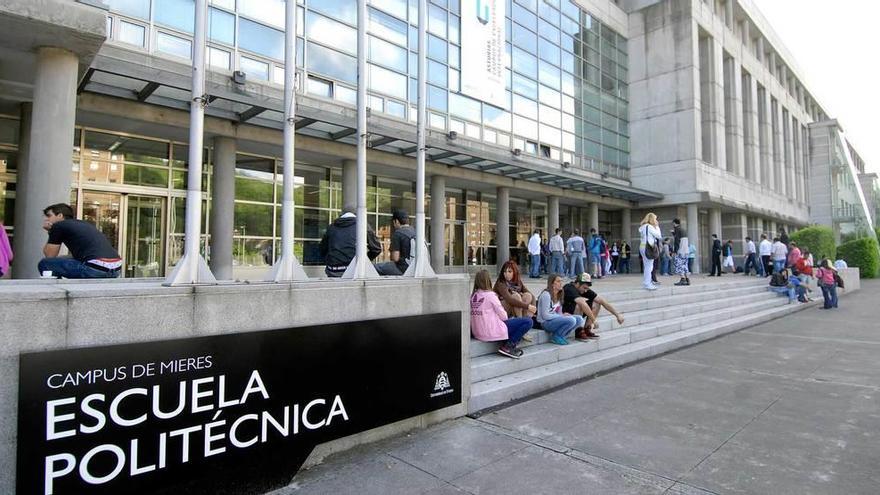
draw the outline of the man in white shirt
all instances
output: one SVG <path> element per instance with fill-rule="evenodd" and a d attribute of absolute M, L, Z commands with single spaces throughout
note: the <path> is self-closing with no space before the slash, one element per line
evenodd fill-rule
<path fill-rule="evenodd" d="M 756 248 L 754 243 L 750 237 L 745 237 L 745 252 L 744 275 L 749 276 L 751 267 L 754 266 L 757 277 L 761 275 L 761 271 L 758 265 Z"/>
<path fill-rule="evenodd" d="M 759 253 L 761 260 L 761 271 L 764 276 L 769 276 L 771 271 L 771 266 L 772 244 L 767 238 L 767 234 L 762 234 L 760 243 L 759 244 Z"/>
<path fill-rule="evenodd" d="M 584 271 L 584 255 L 586 250 L 586 246 L 584 240 L 580 235 L 579 230 L 575 229 L 572 235 L 567 239 L 567 249 L 570 260 L 570 269 L 568 275 L 571 277 L 575 277 Z"/>
<path fill-rule="evenodd" d="M 771 257 L 772 255 L 774 273 L 780 273 L 785 266 L 788 252 L 786 245 L 782 243 L 778 237 L 773 240 Z"/>
<path fill-rule="evenodd" d="M 530 266 L 530 278 L 540 278 L 541 239 L 540 231 L 536 229 L 528 242 L 528 251 L 531 259 Z"/>
<path fill-rule="evenodd" d="M 549 248 L 551 255 L 551 266 L 550 273 L 554 273 L 560 275 L 565 275 L 564 259 L 565 244 L 561 235 L 561 229 L 557 228 L 554 235 L 550 239 L 549 244 Z"/>
<path fill-rule="evenodd" d="M 833 265 L 835 269 L 839 271 L 848 268 L 846 261 L 842 259 L 839 259 L 835 261 Z"/>

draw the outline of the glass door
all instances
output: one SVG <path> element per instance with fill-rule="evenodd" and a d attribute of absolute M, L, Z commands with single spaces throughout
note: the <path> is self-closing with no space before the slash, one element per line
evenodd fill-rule
<path fill-rule="evenodd" d="M 447 267 L 466 268 L 466 251 L 467 247 L 465 241 L 465 226 L 464 222 L 458 221 L 447 221 L 445 224 L 445 237 L 446 241 L 445 258 L 445 263 Z"/>
<path fill-rule="evenodd" d="M 125 277 L 160 277 L 164 275 L 164 258 L 166 231 L 165 227 L 166 211 L 166 199 L 161 197 L 128 195 L 126 199 L 125 215 L 126 219 L 126 227 L 124 247 L 125 271 Z"/>
<path fill-rule="evenodd" d="M 118 193 L 83 191 L 82 199 L 82 212 L 80 218 L 96 226 L 99 231 L 105 235 L 112 245 L 121 253 L 120 242 L 121 211 L 122 195 Z"/>

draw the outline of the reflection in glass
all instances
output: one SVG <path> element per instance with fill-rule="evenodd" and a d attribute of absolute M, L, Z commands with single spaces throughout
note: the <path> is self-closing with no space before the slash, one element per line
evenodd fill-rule
<path fill-rule="evenodd" d="M 239 18 L 239 48 L 272 58 L 279 60 L 283 59 L 284 53 L 284 33 L 252 21 L 243 18 Z M 264 79 L 268 80 L 268 75 Z"/>
<path fill-rule="evenodd" d="M 154 17 L 155 22 L 161 24 L 189 33 L 193 33 L 194 23 L 194 0 L 155 0 Z"/>

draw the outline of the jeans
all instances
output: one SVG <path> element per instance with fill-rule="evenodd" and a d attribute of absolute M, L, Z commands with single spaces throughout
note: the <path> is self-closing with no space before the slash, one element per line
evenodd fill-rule
<path fill-rule="evenodd" d="M 551 264 L 550 273 L 554 273 L 560 275 L 565 275 L 564 261 L 564 257 L 562 252 L 557 252 L 551 253 Z"/>
<path fill-rule="evenodd" d="M 785 295 L 787 294 L 790 302 L 795 300 L 796 296 L 796 291 L 794 287 L 770 287 L 770 291 Z"/>
<path fill-rule="evenodd" d="M 530 257 L 530 268 L 529 275 L 535 278 L 540 276 L 540 254 L 531 254 Z"/>
<path fill-rule="evenodd" d="M 772 264 L 770 255 L 761 255 L 762 273 L 763 276 L 769 276 L 772 271 Z"/>
<path fill-rule="evenodd" d="M 572 252 L 570 255 L 570 271 L 569 276 L 574 277 L 579 274 L 584 272 L 583 254 L 580 252 Z"/>
<path fill-rule="evenodd" d="M 549 320 L 542 321 L 542 328 L 546 331 L 564 338 L 576 328 L 582 327 L 584 323 L 583 317 L 572 315 L 562 315 Z"/>
<path fill-rule="evenodd" d="M 516 318 L 510 318 L 504 322 L 508 330 L 508 345 L 516 346 L 522 338 L 532 327 L 533 322 L 531 318 L 523 317 Z"/>
<path fill-rule="evenodd" d="M 824 303 L 823 307 L 826 309 L 834 308 L 838 308 L 838 303 L 837 286 L 833 285 L 827 286 L 823 285 L 821 286 L 823 295 Z"/>
<path fill-rule="evenodd" d="M 376 264 L 375 267 L 379 275 L 386 276 L 402 276 L 403 274 L 395 262 L 390 261 L 384 263 Z"/>
<path fill-rule="evenodd" d="M 695 258 L 691 258 L 689 257 L 687 262 L 688 272 L 691 273 L 693 272 L 693 265 Z"/>
<path fill-rule="evenodd" d="M 779 273 L 783 270 L 786 260 L 784 259 L 780 259 L 778 260 L 774 259 L 773 262 L 773 272 L 775 273 Z"/>
<path fill-rule="evenodd" d="M 745 262 L 744 271 L 744 275 L 749 275 L 751 267 L 753 266 L 756 274 L 760 274 L 760 270 L 757 262 L 755 253 L 748 254 Z"/>
<path fill-rule="evenodd" d="M 630 269 L 629 258 L 621 258 L 619 262 L 619 272 L 621 273 L 625 273 L 629 274 L 630 273 Z"/>
<path fill-rule="evenodd" d="M 670 258 L 661 256 L 659 259 L 654 261 L 659 261 L 659 274 L 662 275 L 666 275 L 669 271 L 669 259 Z"/>
<path fill-rule="evenodd" d="M 117 278 L 119 275 L 119 270 L 105 271 L 93 268 L 86 264 L 77 260 L 70 258 L 44 258 L 38 264 L 38 269 L 41 274 L 45 271 L 51 271 L 53 277 L 58 278 L 78 279 L 99 278 Z"/>
<path fill-rule="evenodd" d="M 640 251 L 644 268 L 643 279 L 643 286 L 646 288 L 653 287 L 652 276 L 652 271 L 654 267 L 655 260 L 649 259 L 645 256 L 645 249 L 640 247 Z"/>

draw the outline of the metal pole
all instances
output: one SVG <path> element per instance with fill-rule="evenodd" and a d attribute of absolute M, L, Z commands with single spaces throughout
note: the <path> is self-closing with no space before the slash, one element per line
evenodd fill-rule
<path fill-rule="evenodd" d="M 366 155 L 367 133 L 366 103 L 367 93 L 367 36 L 366 32 L 367 14 L 366 0 L 357 0 L 358 15 L 357 40 L 357 148 L 357 203 L 356 224 L 357 236 L 356 255 L 344 273 L 342 278 L 349 279 L 375 278 L 379 276 L 375 268 L 368 258 L 367 251 L 367 219 L 366 196 L 367 170 Z"/>
<path fill-rule="evenodd" d="M 266 280 L 278 282 L 309 279 L 294 253 L 294 187 L 295 141 L 296 70 L 296 15 L 297 9 L 296 0 L 286 0 L 285 21 L 285 61 L 284 100 L 285 116 L 283 132 L 283 176 L 281 242 L 281 256 L 276 261 L 267 275 Z"/>
<path fill-rule="evenodd" d="M 190 104 L 190 121 L 188 167 L 188 184 L 186 200 L 185 233 L 184 255 L 164 282 L 165 285 L 177 285 L 201 283 L 217 283 L 200 251 L 202 190 L 201 192 L 204 121 L 204 110 L 207 101 L 205 87 L 205 67 L 207 12 L 207 0 L 195 0 L 195 23 L 192 74 L 192 96 Z"/>
<path fill-rule="evenodd" d="M 425 168 L 426 148 L 425 143 L 426 121 L 426 77 L 427 61 L 426 57 L 427 43 L 427 0 L 419 0 L 418 50 L 417 129 L 417 164 L 416 197 L 416 253 L 412 253 L 415 257 L 414 263 L 410 265 L 404 275 L 410 277 L 422 278 L 436 276 L 431 264 L 425 234 Z"/>

